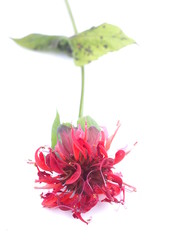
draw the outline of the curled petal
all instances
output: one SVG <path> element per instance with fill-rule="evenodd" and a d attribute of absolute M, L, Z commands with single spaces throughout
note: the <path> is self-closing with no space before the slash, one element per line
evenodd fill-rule
<path fill-rule="evenodd" d="M 66 181 L 66 184 L 71 184 L 77 181 L 81 175 L 81 166 L 77 163 L 72 164 L 75 166 L 76 166 L 76 170 L 72 176 Z"/>

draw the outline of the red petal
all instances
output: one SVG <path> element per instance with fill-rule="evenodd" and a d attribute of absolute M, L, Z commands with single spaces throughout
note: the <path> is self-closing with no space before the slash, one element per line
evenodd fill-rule
<path fill-rule="evenodd" d="M 119 150 L 115 155 L 114 164 L 117 164 L 118 163 L 125 157 L 126 153 L 124 150 Z"/>
<path fill-rule="evenodd" d="M 44 199 L 42 203 L 43 206 L 46 207 L 52 208 L 53 207 L 57 206 L 57 198 L 54 194 L 50 193 L 47 193 L 44 198 L 42 195 L 42 199 L 43 197 Z"/>
<path fill-rule="evenodd" d="M 81 174 L 81 166 L 77 163 L 72 164 L 76 166 L 76 170 L 74 174 L 66 181 L 66 184 L 71 184 L 78 180 Z"/>
<path fill-rule="evenodd" d="M 51 169 L 46 165 L 45 161 L 45 157 L 41 151 L 39 150 L 42 149 L 41 147 L 37 149 L 35 153 L 35 161 L 37 165 L 38 166 L 42 169 L 46 171 L 51 171 Z"/>
<path fill-rule="evenodd" d="M 58 200 L 58 202 L 62 203 L 66 202 L 66 200 L 70 198 L 73 193 L 74 192 L 69 192 L 67 193 L 61 194 Z"/>
<path fill-rule="evenodd" d="M 73 147 L 74 155 L 76 160 L 79 160 L 79 153 L 81 152 L 86 159 L 85 149 L 84 151 L 84 149 L 81 145 L 76 138 L 73 127 L 72 129 L 72 133 Z"/>

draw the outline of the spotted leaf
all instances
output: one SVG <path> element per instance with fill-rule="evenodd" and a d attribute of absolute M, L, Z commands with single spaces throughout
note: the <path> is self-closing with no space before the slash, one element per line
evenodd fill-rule
<path fill-rule="evenodd" d="M 91 62 L 92 61 L 109 52 L 115 51 L 130 44 L 134 43 L 136 42 L 132 39 L 126 36 L 120 28 L 116 26 L 109 24 L 105 23 L 97 27 L 94 27 L 88 30 L 78 34 L 70 38 L 70 42 L 72 50 L 72 54 L 76 65 L 81 66 Z"/>

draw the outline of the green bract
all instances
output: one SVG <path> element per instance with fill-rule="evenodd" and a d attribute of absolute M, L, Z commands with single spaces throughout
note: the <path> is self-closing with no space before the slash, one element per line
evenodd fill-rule
<path fill-rule="evenodd" d="M 39 34 L 31 34 L 23 38 L 17 39 L 12 39 L 17 43 L 22 46 L 29 49 L 38 51 L 51 52 L 64 53 L 68 55 L 73 57 L 74 61 L 77 66 L 82 66 L 92 61 L 109 52 L 119 50 L 119 49 L 135 42 L 133 39 L 127 37 L 122 31 L 119 27 L 109 24 L 105 23 L 97 27 L 94 27 L 88 30 L 70 37 L 70 38 L 62 36 L 51 36 Z"/>
<path fill-rule="evenodd" d="M 60 125 L 60 119 L 58 111 L 56 113 L 56 117 L 55 118 L 52 126 L 51 137 L 51 146 L 53 150 L 57 142 L 57 130 Z"/>

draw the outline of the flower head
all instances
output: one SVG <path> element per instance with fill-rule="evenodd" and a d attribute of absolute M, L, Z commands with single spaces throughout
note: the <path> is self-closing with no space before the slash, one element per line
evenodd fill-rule
<path fill-rule="evenodd" d="M 94 125 L 88 128 L 86 123 L 84 131 L 79 124 L 78 128 L 61 125 L 58 129 L 58 140 L 55 149 L 47 147 L 40 147 L 35 154 L 35 164 L 38 170 L 38 183 L 45 183 L 45 186 L 36 188 L 48 189 L 48 192 L 42 193 L 41 196 L 43 200 L 41 204 L 45 207 L 52 208 L 56 207 L 64 211 L 71 210 L 74 217 L 79 219 L 86 223 L 89 223 L 82 218 L 81 214 L 88 211 L 100 201 L 100 195 L 103 196 L 102 201 L 119 203 L 124 204 L 125 198 L 125 188 L 126 184 L 123 182 L 121 173 L 112 173 L 113 166 L 121 161 L 127 153 L 125 150 L 121 149 L 117 151 L 114 158 L 109 158 L 107 152 L 116 133 L 120 125 L 118 124 L 115 133 L 110 137 L 107 136 L 106 131 L 103 130 L 99 131 Z"/>

